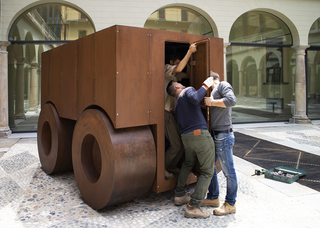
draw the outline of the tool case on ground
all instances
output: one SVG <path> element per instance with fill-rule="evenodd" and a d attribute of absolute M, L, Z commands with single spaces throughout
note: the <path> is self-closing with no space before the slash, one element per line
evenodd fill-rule
<path fill-rule="evenodd" d="M 265 178 L 276 180 L 287 183 L 292 183 L 297 180 L 300 179 L 298 178 L 307 174 L 307 172 L 302 170 L 296 169 L 291 168 L 283 166 L 281 166 L 269 170 L 265 172 Z"/>

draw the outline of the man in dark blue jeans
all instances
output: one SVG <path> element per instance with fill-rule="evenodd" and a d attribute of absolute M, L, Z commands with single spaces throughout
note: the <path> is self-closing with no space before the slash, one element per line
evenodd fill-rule
<path fill-rule="evenodd" d="M 227 82 L 224 81 L 220 82 L 219 76 L 216 72 L 211 72 L 214 82 L 211 97 L 205 97 L 205 105 L 211 107 L 211 118 L 210 123 L 212 136 L 215 144 L 215 161 L 219 160 L 223 172 L 227 180 L 227 191 L 225 201 L 223 205 L 220 208 L 214 209 L 213 214 L 218 215 L 224 215 L 236 212 L 237 183 L 237 179 L 233 159 L 233 147 L 235 139 L 232 127 L 232 120 L 231 118 L 232 108 L 236 103 L 236 98 L 234 94 L 232 86 Z M 219 207 L 220 202 L 219 199 L 219 187 L 216 168 L 215 169 L 214 174 L 209 187 L 207 197 L 201 204 L 201 206 L 208 206 Z"/>
<path fill-rule="evenodd" d="M 175 111 L 181 137 L 185 150 L 185 161 L 184 161 L 179 175 L 175 192 L 174 205 L 181 205 L 188 203 L 185 213 L 185 217 L 194 218 L 206 218 L 210 216 L 209 211 L 204 211 L 200 208 L 200 204 L 204 199 L 214 171 L 214 163 L 215 159 L 214 150 L 214 142 L 207 128 L 207 123 L 201 110 L 200 103 L 207 91 L 207 89 L 213 85 L 213 79 L 210 77 L 204 81 L 203 86 L 196 91 L 193 87 L 186 88 L 179 83 L 171 81 L 168 85 L 167 92 L 172 96 L 176 97 L 177 103 Z M 199 160 L 201 173 L 199 177 L 194 191 L 189 198 L 186 194 L 186 183 L 190 173 L 197 159 Z"/>

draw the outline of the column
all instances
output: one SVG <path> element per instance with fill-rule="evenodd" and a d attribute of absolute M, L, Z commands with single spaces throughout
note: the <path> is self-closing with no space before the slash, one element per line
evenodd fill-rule
<path fill-rule="evenodd" d="M 310 84 L 310 99 L 315 100 L 316 100 L 316 87 L 317 89 L 316 82 L 316 64 L 312 63 L 314 64 L 311 64 L 311 69 Z"/>
<path fill-rule="evenodd" d="M 16 82 L 16 88 L 15 93 L 16 91 L 15 104 L 15 118 L 20 119 L 25 119 L 24 108 L 24 62 L 25 58 L 21 57 L 20 58 L 16 58 L 17 62 Z"/>
<path fill-rule="evenodd" d="M 38 78 L 38 108 L 37 113 L 40 113 L 41 107 L 41 64 L 39 64 L 38 67 L 38 72 L 37 70 Z"/>
<path fill-rule="evenodd" d="M 295 86 L 295 109 L 294 118 L 296 123 L 301 124 L 310 124 L 312 123 L 308 118 L 306 115 L 306 85 L 305 64 L 305 49 L 309 47 L 310 46 L 303 45 L 300 45 L 296 46 L 291 47 L 296 50 L 296 65 Z M 293 118 L 291 118 L 289 122 L 293 122 Z"/>
<path fill-rule="evenodd" d="M 0 41 L 0 137 L 6 137 L 10 135 L 11 131 L 8 124 L 9 123 L 8 112 L 8 55 L 7 48 L 11 43 L 7 41 Z"/>
<path fill-rule="evenodd" d="M 228 81 L 227 78 L 228 80 L 227 75 L 227 64 L 226 59 L 227 49 L 226 51 L 227 47 L 231 44 L 229 43 L 224 43 L 224 49 L 223 47 L 224 57 L 224 81 Z"/>
<path fill-rule="evenodd" d="M 258 98 L 262 98 L 263 97 L 262 94 L 262 82 L 263 84 L 262 79 L 262 69 L 257 69 L 258 74 L 257 77 L 257 96 Z"/>
<path fill-rule="evenodd" d="M 243 96 L 243 72 L 241 69 L 239 72 L 239 96 Z"/>
<path fill-rule="evenodd" d="M 12 51 L 10 52 L 9 50 L 8 63 L 8 89 L 9 107 L 9 126 L 11 129 L 16 127 L 14 117 L 14 102 L 15 84 L 15 60 L 14 55 Z"/>
<path fill-rule="evenodd" d="M 31 66 L 30 84 L 30 106 L 29 110 L 32 111 L 37 111 L 38 101 L 38 76 L 37 69 L 38 63 L 32 63 Z"/>

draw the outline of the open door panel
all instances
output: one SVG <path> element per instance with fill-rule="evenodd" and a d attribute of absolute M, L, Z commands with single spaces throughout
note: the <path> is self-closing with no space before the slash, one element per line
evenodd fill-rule
<path fill-rule="evenodd" d="M 210 40 L 209 38 L 207 39 L 194 42 L 197 44 L 197 51 L 192 55 L 191 62 L 191 71 L 192 75 L 190 81 L 191 79 L 191 84 L 195 89 L 199 89 L 202 85 L 202 83 L 209 75 L 209 65 L 210 61 L 209 58 L 210 44 Z"/>
<path fill-rule="evenodd" d="M 200 40 L 195 42 L 197 45 L 197 51 L 192 55 L 191 62 L 191 76 L 190 81 L 192 86 L 197 90 L 201 87 L 204 80 L 209 76 L 210 76 L 210 39 L 208 38 L 206 39 Z M 201 101 L 201 106 L 202 110 L 207 122 L 208 128 L 210 131 L 210 109 L 204 105 L 204 100 Z M 210 88 L 207 92 L 206 96 L 210 96 Z"/>

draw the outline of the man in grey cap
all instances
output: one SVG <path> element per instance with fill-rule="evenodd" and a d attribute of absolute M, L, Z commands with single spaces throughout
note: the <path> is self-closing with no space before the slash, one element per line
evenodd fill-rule
<path fill-rule="evenodd" d="M 211 107 L 211 121 L 210 119 L 211 132 L 215 145 L 215 161 L 219 160 L 223 172 L 227 180 L 227 191 L 224 204 L 220 208 L 214 209 L 213 214 L 218 215 L 224 215 L 236 212 L 236 205 L 237 189 L 238 187 L 236 174 L 233 159 L 233 147 L 235 139 L 232 127 L 232 121 L 231 117 L 232 111 L 232 106 L 235 106 L 236 102 L 236 98 L 234 94 L 232 86 L 226 81 L 220 81 L 220 76 L 216 73 L 211 71 L 211 75 L 213 78 L 213 83 L 211 97 L 205 97 L 205 105 Z M 201 204 L 201 206 L 208 206 L 219 207 L 220 203 L 219 196 L 219 188 L 216 167 L 208 190 L 207 197 Z"/>

